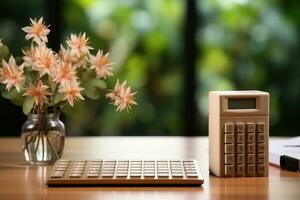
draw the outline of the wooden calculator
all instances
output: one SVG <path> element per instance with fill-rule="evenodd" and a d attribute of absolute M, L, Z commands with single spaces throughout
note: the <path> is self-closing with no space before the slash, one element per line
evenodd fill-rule
<path fill-rule="evenodd" d="M 221 177 L 243 177 L 264 176 L 268 176 L 268 149 L 269 127 L 269 95 L 267 92 L 255 91 L 214 91 L 209 93 L 209 160 L 210 172 L 215 175 Z"/>

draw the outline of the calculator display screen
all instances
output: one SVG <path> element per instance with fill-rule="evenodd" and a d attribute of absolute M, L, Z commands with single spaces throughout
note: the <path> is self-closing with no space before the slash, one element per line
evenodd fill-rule
<path fill-rule="evenodd" d="M 256 98 L 229 98 L 228 101 L 228 109 L 256 109 Z"/>

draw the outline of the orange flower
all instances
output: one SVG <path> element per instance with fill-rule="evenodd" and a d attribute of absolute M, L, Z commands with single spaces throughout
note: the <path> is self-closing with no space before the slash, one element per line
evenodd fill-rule
<path fill-rule="evenodd" d="M 72 82 L 72 83 L 64 85 L 61 85 L 60 90 L 59 88 L 58 92 L 61 93 L 65 94 L 64 100 L 67 100 L 70 105 L 73 106 L 74 102 L 79 99 L 84 100 L 83 96 L 80 93 L 84 88 L 79 87 L 79 83 L 76 82 Z"/>
<path fill-rule="evenodd" d="M 66 63 L 75 63 L 77 59 L 77 56 L 74 54 L 70 52 L 72 51 L 68 48 L 64 48 L 61 44 L 59 54 L 60 59 Z"/>
<path fill-rule="evenodd" d="M 46 74 L 52 76 L 57 66 L 57 57 L 53 51 L 45 46 L 46 45 L 41 45 L 37 47 L 37 48 L 35 60 L 35 65 L 32 66 L 33 69 L 40 72 L 40 77 L 41 77 Z"/>
<path fill-rule="evenodd" d="M 113 105 L 117 106 L 117 111 L 121 111 L 125 109 L 128 111 L 131 107 L 133 105 L 137 105 L 137 104 L 134 99 L 134 94 L 135 96 L 136 92 L 131 93 L 131 89 L 130 87 L 126 85 L 126 81 L 124 81 L 120 86 L 118 79 L 117 82 L 113 91 L 112 92 L 107 94 L 106 97 L 112 99 L 110 100 L 114 101 Z"/>
<path fill-rule="evenodd" d="M 30 96 L 34 98 L 35 104 L 35 105 L 39 105 L 41 106 L 46 103 L 46 104 L 48 103 L 47 96 L 49 96 L 52 94 L 47 90 L 49 87 L 43 84 L 41 80 L 39 80 L 36 86 L 34 85 L 30 85 L 27 89 L 23 96 Z"/>
<path fill-rule="evenodd" d="M 16 62 L 13 56 L 12 55 L 9 59 L 8 64 L 3 58 L 2 61 L 2 68 L 0 68 L 0 82 L 3 82 L 1 83 L 6 84 L 6 88 L 9 92 L 13 85 L 19 93 L 20 92 L 20 88 L 25 78 L 23 71 L 24 64 L 23 64 L 18 67 L 16 64 Z"/>
<path fill-rule="evenodd" d="M 88 46 L 88 42 L 89 38 L 87 38 L 85 33 L 82 34 L 79 34 L 78 36 L 74 34 L 71 34 L 70 38 L 66 41 L 68 46 L 70 47 L 72 52 L 76 53 L 77 56 L 80 56 L 80 53 L 89 53 L 89 50 L 94 48 Z"/>
<path fill-rule="evenodd" d="M 24 62 L 25 60 L 25 65 L 27 65 L 34 66 L 36 61 L 37 48 L 32 45 L 29 49 L 23 50 L 22 51 L 24 55 L 23 58 Z"/>
<path fill-rule="evenodd" d="M 46 26 L 43 21 L 43 17 L 41 17 L 37 22 L 37 19 L 31 19 L 30 17 L 31 25 L 32 26 L 27 26 L 21 29 L 27 33 L 25 37 L 26 40 L 33 38 L 33 42 L 34 41 L 38 44 L 40 44 L 42 41 L 47 42 L 48 42 L 47 35 L 48 35 L 50 31 L 48 28 L 50 26 Z"/>
<path fill-rule="evenodd" d="M 78 78 L 75 71 L 72 67 L 71 64 L 63 61 L 62 60 L 58 66 L 58 68 L 54 74 L 53 82 L 54 80 L 56 83 L 60 83 L 61 85 L 65 85 L 71 83 L 71 82 L 75 82 Z"/>
<path fill-rule="evenodd" d="M 110 71 L 112 70 L 111 64 L 112 66 L 113 64 L 108 58 L 109 53 L 108 53 L 104 55 L 102 51 L 98 50 L 96 56 L 91 55 L 90 57 L 91 69 L 95 69 L 95 70 L 97 77 L 97 78 L 101 78 L 105 79 L 109 76 L 111 76 L 114 74 Z"/>

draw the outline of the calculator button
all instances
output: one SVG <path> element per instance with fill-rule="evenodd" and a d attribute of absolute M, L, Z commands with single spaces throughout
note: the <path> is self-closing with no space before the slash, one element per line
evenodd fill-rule
<path fill-rule="evenodd" d="M 254 133 L 255 131 L 255 123 L 247 123 L 246 126 L 247 128 L 247 132 L 251 132 Z"/>
<path fill-rule="evenodd" d="M 244 143 L 244 134 L 237 134 L 237 139 L 236 137 L 237 143 Z"/>
<path fill-rule="evenodd" d="M 87 174 L 87 177 L 90 178 L 96 178 L 100 175 L 98 174 Z"/>
<path fill-rule="evenodd" d="M 257 124 L 257 131 L 259 132 L 263 132 L 261 133 L 265 132 L 265 124 L 261 122 Z"/>
<path fill-rule="evenodd" d="M 193 173 L 185 175 L 189 178 L 198 178 L 198 177 L 197 173 Z"/>
<path fill-rule="evenodd" d="M 257 159 L 259 164 L 266 162 L 264 161 L 265 157 L 263 153 L 257 155 Z"/>
<path fill-rule="evenodd" d="M 241 154 L 244 153 L 244 144 L 237 144 L 237 153 Z"/>
<path fill-rule="evenodd" d="M 233 165 L 225 165 L 225 175 L 229 176 L 233 176 L 234 169 Z"/>
<path fill-rule="evenodd" d="M 181 178 L 183 177 L 183 173 L 172 173 L 172 177 Z"/>
<path fill-rule="evenodd" d="M 252 165 L 247 165 L 247 176 L 254 176 L 255 174 L 255 169 L 254 165 L 250 164 Z"/>
<path fill-rule="evenodd" d="M 243 123 L 236 123 L 236 130 L 238 133 L 242 133 L 245 132 L 245 124 Z"/>
<path fill-rule="evenodd" d="M 265 149 L 265 144 L 263 143 L 261 143 L 257 145 L 257 152 L 260 153 L 264 153 Z"/>
<path fill-rule="evenodd" d="M 225 156 L 225 164 L 233 164 L 233 160 L 234 158 L 233 154 L 228 154 L 226 155 Z"/>
<path fill-rule="evenodd" d="M 165 178 L 169 177 L 169 173 L 158 173 L 158 177 L 162 177 Z"/>
<path fill-rule="evenodd" d="M 156 176 L 155 175 L 154 173 L 149 174 L 151 173 L 147 174 L 144 174 L 144 177 L 148 178 L 152 178 Z"/>
<path fill-rule="evenodd" d="M 68 164 L 57 164 L 56 167 L 61 168 L 67 168 L 68 166 Z"/>
<path fill-rule="evenodd" d="M 51 175 L 50 177 L 53 178 L 61 178 L 63 176 L 64 172 L 65 171 L 54 171 Z"/>
<path fill-rule="evenodd" d="M 233 133 L 234 131 L 234 127 L 233 123 L 225 123 L 225 133 Z"/>
<path fill-rule="evenodd" d="M 247 153 L 251 153 L 250 154 L 254 153 L 254 146 L 255 148 L 254 144 L 248 144 L 247 147 Z"/>
<path fill-rule="evenodd" d="M 233 134 L 225 134 L 225 143 L 229 143 L 232 144 L 233 142 Z"/>
<path fill-rule="evenodd" d="M 228 154 L 234 153 L 234 146 L 231 144 L 225 144 L 225 153 L 230 153 Z"/>
<path fill-rule="evenodd" d="M 254 143 L 255 139 L 253 138 L 255 138 L 254 133 L 248 133 L 247 136 L 247 143 Z"/>
<path fill-rule="evenodd" d="M 243 164 L 245 163 L 244 159 L 245 161 L 245 155 L 243 154 L 237 154 L 237 164 Z"/>
<path fill-rule="evenodd" d="M 104 173 L 103 172 L 102 177 L 106 177 L 104 178 L 109 177 L 113 177 L 113 173 Z"/>
<path fill-rule="evenodd" d="M 127 177 L 127 173 L 123 173 L 125 174 L 116 174 L 116 177 L 126 178 Z"/>
<path fill-rule="evenodd" d="M 67 168 L 62 167 L 64 168 L 58 167 L 56 167 L 55 170 L 58 171 L 65 171 Z"/>
<path fill-rule="evenodd" d="M 243 165 L 237 165 L 237 171 L 236 172 L 237 176 L 244 176 L 245 174 L 245 166 Z"/>
<path fill-rule="evenodd" d="M 259 176 L 263 176 L 265 172 L 265 165 L 263 164 L 259 164 L 257 167 L 257 175 Z"/>
<path fill-rule="evenodd" d="M 257 142 L 262 143 L 264 142 L 265 138 L 265 134 L 263 133 L 259 133 L 257 137 Z"/>
<path fill-rule="evenodd" d="M 254 154 L 248 154 L 247 157 L 247 163 L 251 163 L 250 164 L 254 163 L 255 159 L 255 158 Z"/>
<path fill-rule="evenodd" d="M 80 178 L 81 176 L 81 174 L 77 173 L 72 173 L 68 176 L 71 178 Z"/>

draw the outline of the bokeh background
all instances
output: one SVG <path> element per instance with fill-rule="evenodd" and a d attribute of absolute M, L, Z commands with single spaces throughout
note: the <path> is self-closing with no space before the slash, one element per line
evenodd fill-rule
<path fill-rule="evenodd" d="M 63 116 L 63 120 L 67 126 L 67 135 L 177 135 L 207 135 L 208 95 L 209 90 L 228 90 L 255 89 L 267 91 L 271 93 L 270 135 L 294 136 L 300 134 L 300 40 L 300 0 L 131 0 L 10 0 L 0 2 L 0 36 L 5 44 L 9 46 L 14 55 L 22 54 L 20 48 L 28 44 L 24 39 L 25 34 L 20 29 L 29 24 L 29 18 L 44 16 L 46 23 L 51 24 L 50 45 L 55 51 L 70 33 L 86 32 L 90 39 L 92 46 L 111 52 L 112 57 L 116 64 L 114 71 L 119 80 L 127 80 L 138 93 L 136 97 L 139 105 L 130 112 L 117 113 L 104 97 L 96 101 L 85 101 L 76 105 L 74 109 Z M 19 136 L 21 125 L 26 119 L 20 108 L 13 105 L 7 100 L 0 98 L 0 136 Z M 117 78 L 111 78 L 108 83 L 112 88 Z"/>

